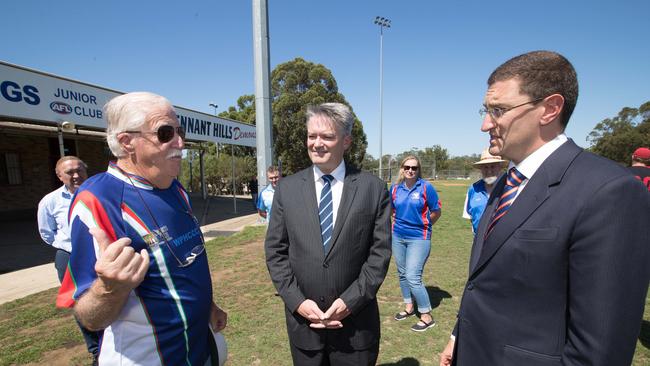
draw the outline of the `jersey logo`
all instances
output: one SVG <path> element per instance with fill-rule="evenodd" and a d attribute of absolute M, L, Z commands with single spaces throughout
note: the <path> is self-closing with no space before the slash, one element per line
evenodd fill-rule
<path fill-rule="evenodd" d="M 168 232 L 168 227 L 164 224 L 160 229 L 156 229 L 149 233 L 148 233 L 142 237 L 144 241 L 150 248 L 154 248 L 158 246 L 165 241 L 171 241 L 172 239 Z"/>
<path fill-rule="evenodd" d="M 419 200 L 420 198 L 420 193 L 418 192 L 413 192 L 410 196 L 412 200 Z"/>

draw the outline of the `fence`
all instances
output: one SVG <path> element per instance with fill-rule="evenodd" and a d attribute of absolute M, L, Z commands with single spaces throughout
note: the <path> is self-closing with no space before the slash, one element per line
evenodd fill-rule
<path fill-rule="evenodd" d="M 441 170 L 436 170 L 432 167 L 427 168 L 423 163 L 421 175 L 424 179 L 433 180 L 469 180 L 474 181 L 480 179 L 480 173 L 477 169 L 465 170 L 467 169 L 455 170 L 451 169 Z M 399 173 L 399 168 L 395 166 L 382 168 L 382 175 L 379 174 L 379 169 L 374 169 L 370 172 L 386 181 L 393 183 L 397 181 Z"/>

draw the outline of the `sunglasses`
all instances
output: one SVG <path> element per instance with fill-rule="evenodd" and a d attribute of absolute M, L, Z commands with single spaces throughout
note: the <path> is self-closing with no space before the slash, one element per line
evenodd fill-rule
<path fill-rule="evenodd" d="M 406 165 L 401 168 L 405 171 L 411 170 L 412 171 L 416 171 L 420 168 L 417 166 L 408 166 Z"/>
<path fill-rule="evenodd" d="M 159 127 L 156 131 L 124 131 L 122 132 L 133 133 L 156 134 L 157 138 L 160 143 L 166 143 L 172 140 L 175 132 L 184 140 L 186 135 L 185 129 L 181 126 L 176 127 L 169 125 L 164 125 Z"/>

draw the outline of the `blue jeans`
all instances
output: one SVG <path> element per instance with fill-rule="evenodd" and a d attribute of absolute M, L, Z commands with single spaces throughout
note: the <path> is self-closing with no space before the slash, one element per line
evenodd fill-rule
<path fill-rule="evenodd" d="M 427 313 L 431 311 L 431 306 L 429 297 L 425 287 L 422 282 L 422 275 L 424 266 L 428 258 L 431 247 L 431 240 L 411 239 L 400 238 L 393 233 L 392 242 L 392 251 L 395 258 L 401 291 L 405 304 L 412 303 L 411 294 L 415 299 L 418 312 L 423 313 Z"/>

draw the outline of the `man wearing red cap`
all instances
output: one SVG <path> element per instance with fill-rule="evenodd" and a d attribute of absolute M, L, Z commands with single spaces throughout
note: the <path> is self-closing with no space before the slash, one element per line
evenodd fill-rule
<path fill-rule="evenodd" d="M 632 163 L 630 169 L 632 172 L 648 189 L 650 192 L 650 149 L 645 147 L 641 147 L 636 149 L 632 156 Z"/>

